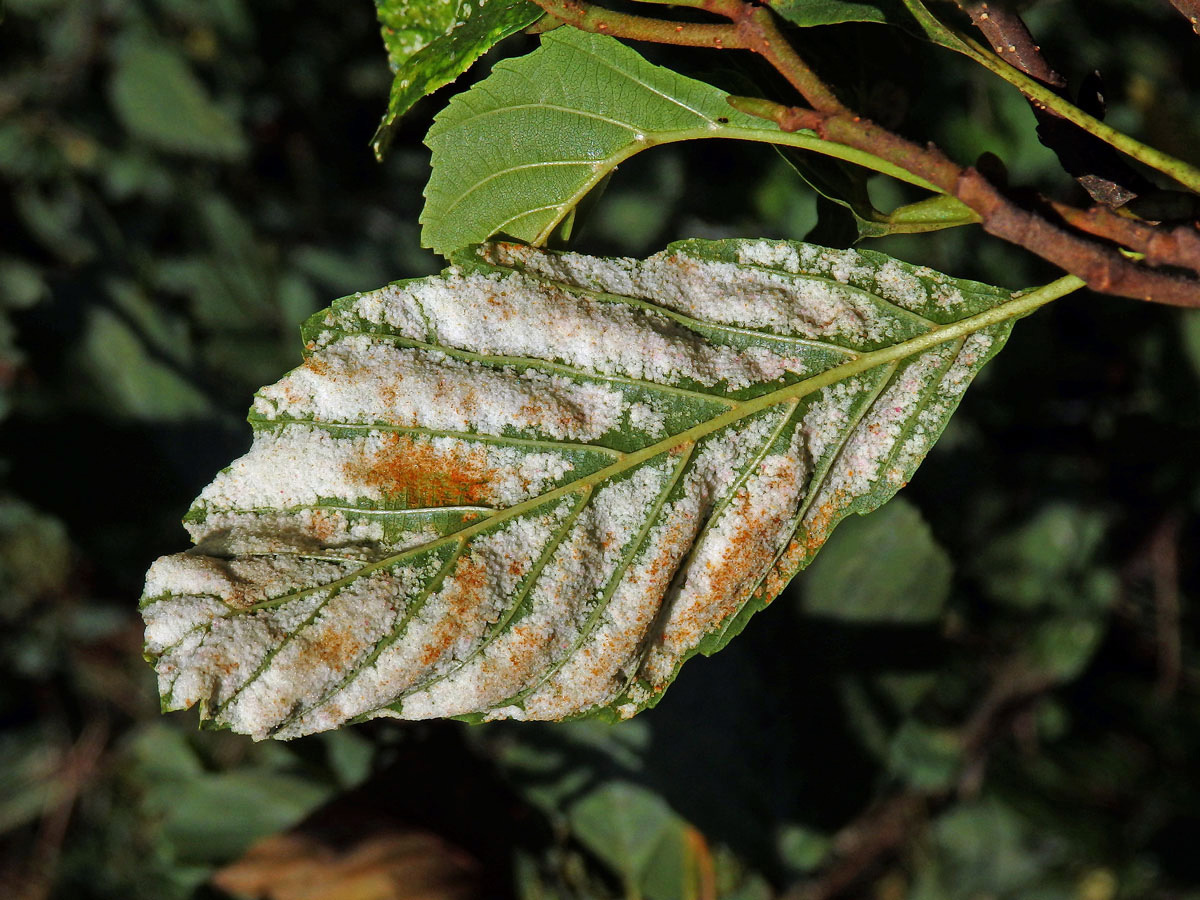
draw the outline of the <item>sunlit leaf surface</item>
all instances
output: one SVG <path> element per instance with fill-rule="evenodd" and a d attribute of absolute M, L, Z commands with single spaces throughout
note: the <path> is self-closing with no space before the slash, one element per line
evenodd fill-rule
<path fill-rule="evenodd" d="M 396 121 L 420 98 L 453 81 L 495 44 L 541 18 L 543 10 L 527 0 L 460 0 L 376 0 L 376 9 L 394 76 L 386 113 L 372 143 L 378 157 L 386 150 Z"/>
<path fill-rule="evenodd" d="M 876 508 L 907 482 L 980 367 L 1004 344 L 1013 318 L 1033 308 L 1024 299 L 873 254 L 774 241 L 686 241 L 644 261 L 549 253 L 514 244 L 488 244 L 442 274 L 340 299 L 305 326 L 306 363 L 260 393 L 251 410 L 254 446 L 202 492 L 186 519 L 197 549 L 158 560 L 148 574 L 143 609 L 165 709 L 200 706 L 203 717 L 258 737 L 292 737 L 372 716 L 557 719 L 595 711 L 626 718 L 656 701 L 689 655 L 717 650 L 810 559 L 842 516 Z"/>

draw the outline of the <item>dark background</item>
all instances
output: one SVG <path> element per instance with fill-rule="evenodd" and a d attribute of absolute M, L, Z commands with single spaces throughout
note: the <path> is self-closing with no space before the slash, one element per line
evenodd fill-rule
<path fill-rule="evenodd" d="M 370 3 L 221 0 L 10 0 L 0 30 L 0 882 L 0 897 L 165 899 L 224 896 L 207 879 L 258 839 L 305 822 L 299 841 L 262 863 L 274 884 L 303 860 L 332 885 L 324 898 L 493 897 L 1079 898 L 1200 898 L 1200 662 L 1192 598 L 1200 594 L 1200 314 L 1079 292 L 1021 322 L 904 494 L 872 517 L 843 524 L 814 567 L 720 656 L 690 663 L 659 707 L 621 726 L 375 723 L 281 745 L 197 730 L 195 712 L 160 716 L 135 605 L 148 563 L 187 544 L 178 519 L 213 474 L 250 444 L 242 417 L 254 390 L 299 362 L 299 321 L 334 297 L 440 268 L 419 245 L 418 218 L 429 157 L 420 140 L 448 90 L 417 105 L 381 165 L 367 149 L 391 81 Z M 987 150 L 1005 160 L 1011 179 L 1081 203 L 1081 195 L 1038 139 L 1020 94 L 967 62 L 879 25 L 812 29 L 798 43 L 853 106 L 968 163 Z M 852 241 L 845 213 L 812 193 L 771 149 L 728 142 L 656 149 L 623 165 L 575 246 L 589 252 L 643 256 L 680 237 L 762 236 Z M 1200 40 L 1165 0 L 1043 0 L 1026 11 L 1049 59 L 1075 83 L 1099 68 L 1113 125 L 1195 164 L 1200 162 Z M 910 261 L 1016 289 L 1057 277 L 1034 258 L 970 228 L 864 242 Z M 730 87 L 758 83 L 764 73 L 736 55 L 646 49 L 651 58 Z M 883 181 L 872 186 L 884 207 L 905 197 Z M 394 886 L 354 895 L 366 872 Z M 537 42 L 520 35 L 499 50 L 527 53 Z M 451 90 L 481 78 L 491 57 Z"/>

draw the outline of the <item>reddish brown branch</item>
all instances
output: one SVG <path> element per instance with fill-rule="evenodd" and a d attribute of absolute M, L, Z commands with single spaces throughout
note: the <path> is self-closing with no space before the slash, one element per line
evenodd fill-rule
<path fill-rule="evenodd" d="M 1105 245 L 1063 229 L 1038 214 L 1015 203 L 974 168 L 959 167 L 934 146 L 921 147 L 858 116 L 828 115 L 801 108 L 782 109 L 776 119 L 784 130 L 810 129 L 826 140 L 869 152 L 916 174 L 955 197 L 980 215 L 984 230 L 1026 249 L 1085 280 L 1092 289 L 1105 293 L 1187 307 L 1200 307 L 1200 280 L 1144 267 Z"/>
<path fill-rule="evenodd" d="M 1050 202 L 1051 206 L 1064 222 L 1080 231 L 1110 240 L 1145 255 L 1145 261 L 1152 266 L 1169 265 L 1189 269 L 1200 275 L 1200 230 L 1190 224 L 1168 228 L 1156 226 L 1120 215 L 1100 206 L 1082 210 L 1057 202 Z"/>
<path fill-rule="evenodd" d="M 1040 216 L 1013 203 L 973 168 L 964 170 L 952 193 L 981 216 L 983 226 L 988 232 L 1025 248 L 1082 278 L 1092 289 L 1105 293 L 1185 307 L 1200 307 L 1200 280 L 1146 268 L 1108 248 L 1059 228 Z"/>
<path fill-rule="evenodd" d="M 907 790 L 880 803 L 837 834 L 834 839 L 834 849 L 839 860 L 817 880 L 800 885 L 785 893 L 783 900 L 832 900 L 862 880 L 864 876 L 884 858 L 900 848 L 917 832 L 926 817 L 933 798 L 921 792 Z"/>
<path fill-rule="evenodd" d="M 1169 0 L 1172 4 L 1190 23 L 1195 32 L 1200 36 L 1200 0 Z"/>
<path fill-rule="evenodd" d="M 1178 689 L 1182 673 L 1181 604 L 1179 577 L 1179 545 L 1182 526 L 1181 517 L 1176 513 L 1166 518 L 1152 535 L 1149 550 L 1149 559 L 1153 581 L 1156 612 L 1156 640 L 1159 671 L 1155 691 L 1158 700 L 1165 703 L 1171 699 Z"/>
<path fill-rule="evenodd" d="M 1115 208 L 1128 202 L 1151 187 L 1111 146 L 1063 118 L 1059 113 L 1034 99 L 1028 98 L 1038 121 L 1038 135 L 1041 142 L 1055 152 L 1063 166 L 1096 201 Z M 1048 62 L 1025 23 L 1014 9 L 1010 0 L 992 0 L 985 2 L 959 0 L 959 4 L 968 14 L 999 56 L 1015 68 L 1040 82 L 1060 96 L 1066 97 L 1067 82 Z M 1098 89 L 1100 73 L 1093 73 L 1084 83 L 1081 104 L 1086 102 L 1093 114 L 1103 119 L 1103 101 Z"/>
<path fill-rule="evenodd" d="M 107 722 L 98 718 L 89 722 L 73 747 L 65 755 L 62 766 L 57 776 L 61 787 L 61 793 L 43 817 L 37 843 L 31 855 L 26 881 L 17 896 L 18 900 L 48 900 L 53 888 L 62 847 L 75 803 L 95 774 L 108 741 L 109 729 Z"/>
<path fill-rule="evenodd" d="M 833 860 L 817 878 L 799 884 L 784 894 L 782 900 L 834 900 L 839 897 L 864 896 L 863 882 L 881 869 L 887 860 L 919 836 L 927 821 L 954 798 L 972 797 L 980 792 L 989 757 L 1000 740 L 1010 735 L 1020 740 L 1021 730 L 1038 700 L 1059 683 L 1051 675 L 1030 671 L 1026 650 L 1020 649 L 996 668 L 990 684 L 974 709 L 956 730 L 964 761 L 963 774 L 955 787 L 909 788 L 872 805 L 833 837 Z"/>
<path fill-rule="evenodd" d="M 1057 91 L 1066 87 L 1066 81 L 1046 60 L 1024 22 L 1016 12 L 1003 0 L 992 0 L 992 2 L 970 2 L 961 4 L 977 28 L 982 32 L 998 55 L 1018 69 Z"/>
<path fill-rule="evenodd" d="M 598 7 L 583 0 L 534 0 L 551 16 L 586 32 L 610 35 L 616 37 L 682 46 L 705 47 L 721 49 L 748 49 L 735 25 L 686 23 L 615 12 Z"/>
<path fill-rule="evenodd" d="M 747 36 L 750 48 L 759 54 L 786 78 L 814 109 L 827 114 L 850 114 L 850 112 L 800 57 L 777 27 L 770 11 L 765 8 L 739 3 L 744 12 L 737 22 L 740 31 Z"/>
<path fill-rule="evenodd" d="M 668 44 L 750 50 L 761 55 L 794 86 L 813 108 L 790 108 L 762 102 L 765 110 L 753 113 L 775 119 L 783 130 L 812 129 L 823 139 L 861 150 L 894 164 L 962 201 L 979 215 L 986 231 L 1024 248 L 1085 280 L 1095 291 L 1180 306 L 1200 307 L 1200 280 L 1138 264 L 1093 236 L 1117 241 L 1145 252 L 1150 265 L 1169 264 L 1192 268 L 1193 255 L 1198 252 L 1185 229 L 1155 234 L 1123 226 L 1119 237 L 1113 217 L 1079 211 L 1071 223 L 1060 208 L 1059 217 L 1088 236 L 1069 231 L 1032 209 L 1022 208 L 976 169 L 959 167 L 932 144 L 923 148 L 850 112 L 790 46 L 766 8 L 740 0 L 682 0 L 684 5 L 728 18 L 731 25 L 684 23 L 613 12 L 582 0 L 534 0 L 551 15 L 584 31 Z M 1000 15 L 994 4 L 975 4 L 982 21 L 1013 48 L 1007 57 L 1051 79 L 1059 78 L 1045 62 L 1019 18 Z"/>
<path fill-rule="evenodd" d="M 615 12 L 582 0 L 533 0 L 553 17 L 586 32 L 610 35 L 616 37 L 685 46 L 748 50 L 763 56 L 816 109 L 831 113 L 847 111 L 832 92 L 795 52 L 777 27 L 769 11 L 752 3 L 744 3 L 739 0 L 699 0 L 682 4 L 730 19 L 731 25 L 687 23 Z"/>

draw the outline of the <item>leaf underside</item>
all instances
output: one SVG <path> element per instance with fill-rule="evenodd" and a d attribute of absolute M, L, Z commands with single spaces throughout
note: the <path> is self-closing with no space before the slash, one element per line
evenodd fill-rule
<path fill-rule="evenodd" d="M 717 651 L 809 561 L 841 517 L 875 509 L 907 482 L 979 369 L 1004 344 L 1018 310 L 1007 292 L 903 264 L 878 254 L 775 241 L 684 241 L 644 261 L 549 253 L 510 243 L 484 245 L 441 274 L 341 299 L 305 324 L 306 362 L 258 395 L 251 410 L 254 445 L 206 488 L 184 520 L 197 547 L 156 561 L 149 572 L 142 607 L 165 710 L 199 705 L 203 719 L 255 736 L 289 738 L 376 716 L 558 719 L 590 713 L 625 718 L 656 701 L 688 656 Z"/>
<path fill-rule="evenodd" d="M 873 205 L 868 188 L 869 170 L 841 161 L 787 148 L 779 148 L 782 156 L 806 183 L 825 198 L 845 208 L 852 218 L 859 239 L 892 235 L 922 233 L 977 223 L 981 220 L 979 215 L 953 196 L 942 194 L 896 208 L 889 213 L 882 212 Z"/>
<path fill-rule="evenodd" d="M 446 256 L 498 234 L 539 246 L 587 194 L 622 161 L 655 145 L 699 138 L 729 138 L 768 141 L 782 134 L 775 124 L 732 108 L 724 91 L 651 63 L 615 39 L 565 27 L 542 35 L 542 47 L 525 57 L 497 62 L 488 78 L 455 96 L 437 117 L 425 140 L 432 152 L 431 175 L 421 216 L 423 244 Z"/>
<path fill-rule="evenodd" d="M 423 244 L 445 256 L 497 236 L 541 246 L 567 226 L 581 202 L 608 178 L 621 162 L 654 146 L 683 141 L 720 138 L 782 145 L 861 166 L 928 189 L 937 189 L 884 159 L 821 138 L 811 131 L 782 132 L 776 123 L 735 109 L 725 91 L 651 63 L 613 37 L 562 28 L 543 34 L 541 48 L 526 56 L 497 63 L 488 77 L 455 96 L 435 120 L 425 140 L 432 152 L 431 171 L 421 217 Z M 886 228 L 872 222 L 873 234 L 921 230 L 961 223 L 950 219 L 976 220 L 960 202 L 948 197 L 902 221 L 884 217 Z"/>

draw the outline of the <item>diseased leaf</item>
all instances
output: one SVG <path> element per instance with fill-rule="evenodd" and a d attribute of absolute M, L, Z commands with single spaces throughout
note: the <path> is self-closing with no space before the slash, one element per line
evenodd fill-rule
<path fill-rule="evenodd" d="M 453 81 L 496 43 L 533 23 L 544 15 L 543 9 L 525 0 L 453 0 L 376 0 L 376 9 L 394 75 L 386 114 L 372 141 L 373 150 L 380 159 L 388 146 L 395 123 L 420 98 Z"/>
<path fill-rule="evenodd" d="M 1020 297 L 871 254 L 775 241 L 686 241 L 644 261 L 550 253 L 515 244 L 488 244 L 440 276 L 403 282 L 338 301 L 305 326 L 306 363 L 259 394 L 251 411 L 254 446 L 204 490 L 185 520 L 197 549 L 158 560 L 148 574 L 142 612 L 166 710 L 200 705 L 202 717 L 254 736 L 293 737 L 373 716 L 558 719 L 590 712 L 625 718 L 656 702 L 688 656 L 716 651 L 804 567 L 842 517 L 878 507 L 908 480 L 978 370 L 1005 342 L 1013 319 L 1050 300 L 1053 290 Z"/>
<path fill-rule="evenodd" d="M 773 123 L 730 107 L 724 91 L 650 63 L 614 38 L 563 28 L 542 35 L 542 48 L 527 56 L 498 63 L 488 78 L 456 96 L 436 119 L 425 141 L 432 151 L 432 172 L 421 217 L 423 244 L 446 256 L 498 234 L 541 246 L 580 203 L 620 163 L 648 147 L 685 140 L 723 138 L 783 144 L 855 162 L 926 188 L 931 186 L 888 162 L 805 132 L 785 133 Z"/>
<path fill-rule="evenodd" d="M 803 27 L 851 22 L 866 22 L 900 24 L 910 24 L 911 20 L 901 0 L 768 0 L 767 5 L 788 22 Z"/>

